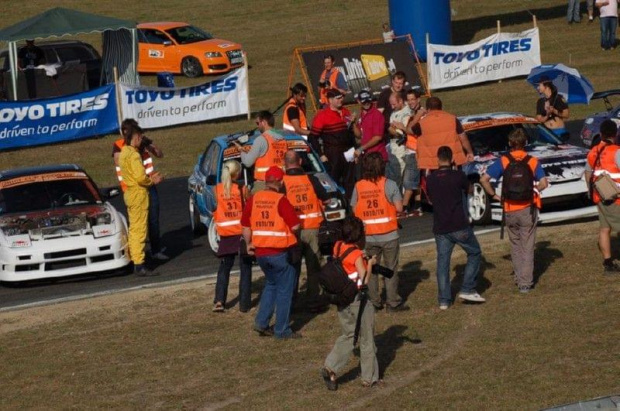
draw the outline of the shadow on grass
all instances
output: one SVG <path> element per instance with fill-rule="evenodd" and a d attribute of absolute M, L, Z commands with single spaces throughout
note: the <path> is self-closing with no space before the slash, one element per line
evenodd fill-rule
<path fill-rule="evenodd" d="M 481 259 L 477 285 L 476 289 L 479 294 L 484 294 L 485 291 L 491 287 L 492 283 L 489 279 L 484 276 L 486 269 L 494 269 L 496 268 L 495 264 L 488 262 L 484 256 L 482 256 Z M 466 264 L 459 264 L 455 266 L 454 270 L 456 273 L 455 277 L 451 280 L 451 292 L 453 296 L 460 291 L 463 281 Z"/>
<path fill-rule="evenodd" d="M 453 44 L 457 45 L 470 43 L 478 32 L 487 29 L 497 28 L 497 21 L 499 20 L 503 26 L 514 25 L 529 23 L 533 21 L 532 14 L 535 15 L 538 21 L 551 20 L 566 17 L 567 8 L 566 1 L 563 4 L 551 7 L 543 8 L 538 8 L 520 11 L 497 15 L 497 14 L 482 16 L 461 20 L 452 21 Z M 581 10 L 582 14 L 585 11 Z"/>
<path fill-rule="evenodd" d="M 418 344 L 423 343 L 417 336 L 412 338 L 404 334 L 408 328 L 406 325 L 392 325 L 382 333 L 375 337 L 375 344 L 377 348 L 377 357 L 379 368 L 379 378 L 383 378 L 387 370 L 396 357 L 396 353 L 405 343 Z M 338 383 L 346 383 L 357 379 L 360 375 L 360 371 L 359 367 L 354 367 L 338 379 Z M 359 357 L 359 348 L 355 348 L 354 354 Z"/>
<path fill-rule="evenodd" d="M 418 260 L 410 261 L 403 265 L 401 267 L 399 271 L 399 292 L 402 297 L 404 302 L 406 302 L 411 294 L 415 291 L 418 285 L 423 281 L 428 279 L 430 275 L 429 271 L 425 269 L 422 269 L 422 262 Z"/>
<path fill-rule="evenodd" d="M 535 286 L 540 279 L 557 259 L 565 257 L 561 250 L 550 247 L 551 243 L 550 241 L 541 241 L 536 243 L 534 253 L 534 262 L 533 285 Z M 512 260 L 511 255 L 508 254 L 501 257 L 504 259 L 510 261 Z M 514 270 L 513 272 L 510 274 L 514 274 Z"/>

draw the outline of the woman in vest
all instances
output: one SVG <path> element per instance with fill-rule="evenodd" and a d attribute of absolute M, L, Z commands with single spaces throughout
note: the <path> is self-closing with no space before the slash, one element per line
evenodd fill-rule
<path fill-rule="evenodd" d="M 356 283 L 359 289 L 367 285 L 371 276 L 372 268 L 376 261 L 376 256 L 366 260 L 363 250 L 365 238 L 364 225 L 361 219 L 354 216 L 349 216 L 344 220 L 342 230 L 342 241 L 338 241 L 334 247 L 334 256 L 339 257 L 347 254 L 342 262 L 343 267 L 350 279 Z M 328 389 L 333 391 L 337 389 L 336 374 L 346 366 L 354 349 L 353 340 L 358 315 L 360 308 L 360 296 L 359 293 L 352 304 L 338 309 L 338 316 L 342 331 L 330 353 L 327 357 L 321 373 Z M 363 387 L 370 387 L 374 384 L 379 382 L 379 370 L 374 339 L 374 326 L 375 310 L 372 304 L 367 302 L 362 315 L 360 331 L 360 360 L 362 383 Z M 352 248 L 351 252 L 347 251 Z"/>
<path fill-rule="evenodd" d="M 224 163 L 221 176 L 221 182 L 217 184 L 215 189 L 217 205 L 213 217 L 220 240 L 217 254 L 220 259 L 220 265 L 218 270 L 213 311 L 222 313 L 225 309 L 230 273 L 235 261 L 235 256 L 239 254 L 241 238 L 241 228 L 240 221 L 247 193 L 245 187 L 240 187 L 236 182 L 240 176 L 241 166 L 237 161 L 232 160 Z M 248 312 L 251 307 L 251 274 L 252 258 L 246 255 L 240 255 L 239 306 L 241 312 Z"/>

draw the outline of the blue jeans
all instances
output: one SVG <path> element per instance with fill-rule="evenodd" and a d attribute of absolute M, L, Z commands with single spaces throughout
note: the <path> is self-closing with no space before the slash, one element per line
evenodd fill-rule
<path fill-rule="evenodd" d="M 239 256 L 240 273 L 239 288 L 239 308 L 243 311 L 248 311 L 251 307 L 251 286 L 252 264 L 252 257 Z M 220 258 L 220 264 L 217 275 L 214 303 L 221 302 L 225 305 L 227 298 L 227 294 L 231 270 L 234 264 L 236 254 L 229 254 Z"/>
<path fill-rule="evenodd" d="M 257 257 L 258 263 L 265 275 L 265 284 L 260 301 L 260 306 L 255 321 L 256 327 L 260 329 L 267 329 L 275 310 L 276 318 L 274 333 L 277 339 L 289 336 L 292 332 L 289 323 L 291 304 L 293 292 L 296 281 L 296 276 L 294 267 L 288 262 L 288 254 L 285 250 L 284 252 L 274 255 L 262 257 Z"/>
<path fill-rule="evenodd" d="M 439 234 L 435 235 L 435 239 L 437 252 L 437 268 L 438 298 L 440 304 L 450 304 L 452 300 L 450 281 L 450 262 L 453 249 L 456 243 L 467 253 L 467 261 L 465 269 L 461 292 L 466 293 L 472 293 L 476 291 L 477 279 L 480 266 L 481 256 L 481 249 L 474 233 L 471 227 L 462 230 L 446 234 Z"/>
<path fill-rule="evenodd" d="M 158 192 L 156 186 L 152 185 L 149 189 L 149 200 L 148 223 L 148 233 L 150 245 L 151 255 L 156 254 L 161 251 L 160 231 L 159 224 L 159 201 Z"/>
<path fill-rule="evenodd" d="M 615 17 L 601 17 L 600 20 L 601 42 L 601 47 L 606 50 L 615 47 L 616 38 L 617 18 Z"/>
<path fill-rule="evenodd" d="M 573 21 L 576 22 L 580 22 L 580 1 L 578 0 L 568 0 L 567 19 L 569 23 Z"/>

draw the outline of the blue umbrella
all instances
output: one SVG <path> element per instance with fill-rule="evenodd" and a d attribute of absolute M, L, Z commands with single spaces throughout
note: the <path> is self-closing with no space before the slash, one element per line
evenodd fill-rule
<path fill-rule="evenodd" d="M 542 81 L 549 80 L 556 86 L 558 93 L 563 96 L 567 103 L 575 103 L 588 104 L 594 92 L 593 87 L 588 79 L 581 75 L 578 70 L 569 67 L 562 64 L 555 64 L 551 65 L 547 64 L 538 66 L 533 68 L 527 78 L 527 81 L 535 87 Z"/>

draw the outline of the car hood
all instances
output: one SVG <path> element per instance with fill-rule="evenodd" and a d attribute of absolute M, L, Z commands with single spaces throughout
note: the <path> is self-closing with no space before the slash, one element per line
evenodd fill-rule
<path fill-rule="evenodd" d="M 77 205 L 51 210 L 35 211 L 9 214 L 0 216 L 0 229 L 4 231 L 6 235 L 17 235 L 21 234 L 44 235 L 49 231 L 62 227 L 68 232 L 79 231 L 89 227 L 91 219 L 102 213 L 111 211 L 107 205 Z"/>
<path fill-rule="evenodd" d="M 572 181 L 581 179 L 585 171 L 585 167 L 588 150 L 584 148 L 566 144 L 555 146 L 533 147 L 528 147 L 526 151 L 533 157 L 537 158 L 543 168 L 550 183 L 559 183 Z M 506 153 L 497 153 L 493 152 L 483 156 L 476 156 L 474 168 L 481 175 L 497 158 Z M 472 171 L 471 169 L 468 174 Z"/>
<path fill-rule="evenodd" d="M 227 51 L 240 49 L 241 45 L 237 43 L 230 41 L 222 39 L 212 38 L 214 39 L 205 40 L 198 42 L 187 44 L 178 45 L 179 47 L 188 48 L 193 48 L 198 49 L 202 51 Z"/>

